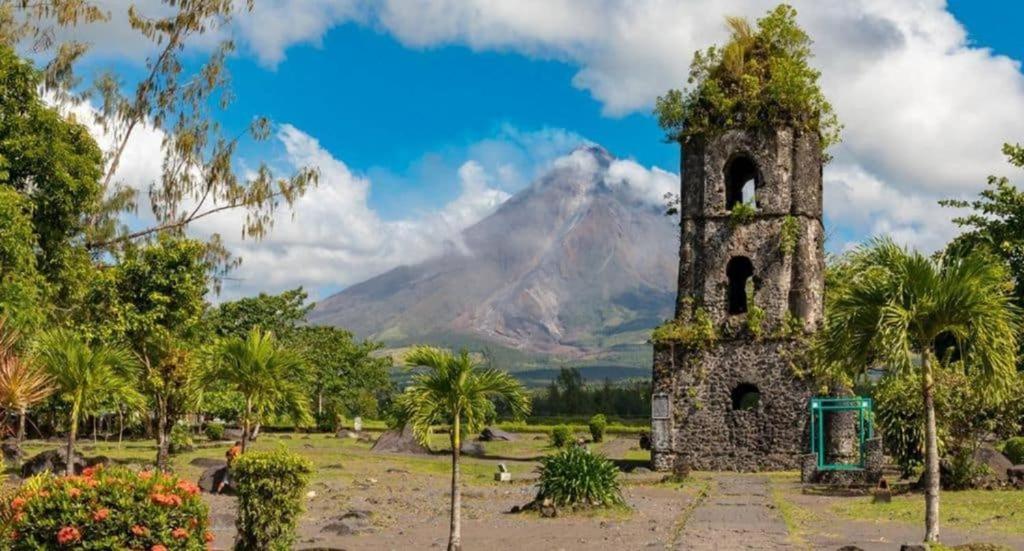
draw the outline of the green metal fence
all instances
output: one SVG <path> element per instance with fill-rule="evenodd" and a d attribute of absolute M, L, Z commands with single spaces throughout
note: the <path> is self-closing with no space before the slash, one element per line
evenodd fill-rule
<path fill-rule="evenodd" d="M 873 437 L 873 428 L 872 417 L 873 403 L 870 398 L 856 397 L 839 398 L 831 397 L 813 397 L 810 402 L 810 419 L 811 423 L 810 432 L 811 452 L 817 455 L 817 467 L 818 471 L 851 470 L 859 470 L 864 468 L 865 458 L 865 441 Z M 827 463 L 825 417 L 830 414 L 856 411 L 857 413 L 858 461 L 855 463 Z"/>

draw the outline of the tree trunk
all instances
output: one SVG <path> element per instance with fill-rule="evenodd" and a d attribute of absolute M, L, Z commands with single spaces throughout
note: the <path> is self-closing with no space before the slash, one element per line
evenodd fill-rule
<path fill-rule="evenodd" d="M 930 351 L 926 345 L 922 354 L 922 388 L 926 420 L 925 433 L 926 489 L 926 508 L 925 519 L 926 527 L 925 542 L 933 543 L 939 541 L 939 504 L 940 482 L 939 456 L 937 442 L 937 431 L 933 387 L 934 383 L 930 358 Z"/>
<path fill-rule="evenodd" d="M 94 445 L 98 444 L 98 415 L 94 415 L 92 419 L 92 426 L 93 432 L 92 436 Z"/>
<path fill-rule="evenodd" d="M 158 397 L 157 404 L 157 441 L 158 445 L 157 450 L 156 465 L 159 470 L 164 471 L 168 471 L 169 457 L 169 430 L 166 403 L 164 399 Z"/>
<path fill-rule="evenodd" d="M 119 406 L 118 413 L 118 421 L 119 425 L 118 438 L 118 450 L 122 447 L 123 434 L 124 428 L 124 416 L 123 411 Z"/>
<path fill-rule="evenodd" d="M 461 551 L 461 507 L 460 458 L 461 447 L 460 422 L 458 413 L 456 413 L 451 433 L 452 459 L 451 500 L 450 529 L 450 536 L 447 551 Z"/>
<path fill-rule="evenodd" d="M 247 398 L 246 403 L 245 415 L 243 419 L 242 435 L 241 440 L 241 452 L 244 453 L 247 447 L 249 438 L 250 422 L 251 412 L 252 406 L 251 399 Z"/>
<path fill-rule="evenodd" d="M 25 437 L 26 429 L 26 425 L 27 409 L 22 408 L 19 413 L 19 421 L 18 430 L 16 436 L 16 443 L 20 450 L 20 448 Z"/>
<path fill-rule="evenodd" d="M 79 403 L 74 403 L 72 407 L 71 415 L 69 420 L 70 424 L 68 432 L 67 445 L 66 472 L 67 476 L 74 476 L 74 449 L 77 433 L 77 429 L 79 413 Z"/>

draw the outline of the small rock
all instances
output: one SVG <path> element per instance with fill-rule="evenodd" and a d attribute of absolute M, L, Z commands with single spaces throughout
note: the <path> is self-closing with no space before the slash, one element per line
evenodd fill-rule
<path fill-rule="evenodd" d="M 930 545 L 925 543 L 921 543 L 917 544 L 902 544 L 899 551 L 930 551 Z"/>
<path fill-rule="evenodd" d="M 315 498 L 317 496 L 317 492 L 315 490 L 311 490 L 306 493 L 306 497 L 309 499 Z"/>

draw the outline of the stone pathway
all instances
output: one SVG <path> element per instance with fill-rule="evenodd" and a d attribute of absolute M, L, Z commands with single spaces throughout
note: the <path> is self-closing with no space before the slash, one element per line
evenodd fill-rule
<path fill-rule="evenodd" d="M 716 477 L 716 485 L 712 487 L 707 498 L 690 513 L 676 542 L 676 548 L 682 550 L 777 550 L 796 548 L 788 541 L 788 530 L 779 512 L 772 504 L 768 482 L 764 477 L 722 474 Z"/>

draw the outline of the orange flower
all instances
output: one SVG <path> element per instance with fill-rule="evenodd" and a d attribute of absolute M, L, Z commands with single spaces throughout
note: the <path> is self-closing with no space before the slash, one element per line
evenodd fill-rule
<path fill-rule="evenodd" d="M 180 490 L 184 492 L 189 495 L 195 495 L 199 493 L 200 489 L 198 486 L 186 480 L 180 480 L 176 486 Z"/>
<path fill-rule="evenodd" d="M 198 527 L 197 526 L 199 522 L 197 518 L 192 516 L 189 520 L 189 526 L 192 528 Z"/>
<path fill-rule="evenodd" d="M 152 471 L 144 470 L 145 471 L 140 471 L 138 474 L 139 478 L 143 480 L 149 480 L 152 476 L 153 475 Z"/>
<path fill-rule="evenodd" d="M 150 551 L 168 551 L 166 547 L 164 545 L 160 544 L 156 544 L 151 547 Z"/>
<path fill-rule="evenodd" d="M 12 518 L 13 522 L 17 523 L 21 522 L 24 518 L 24 513 L 20 511 L 19 511 L 14 514 Z"/>
<path fill-rule="evenodd" d="M 106 508 L 102 508 L 94 512 L 93 517 L 93 521 L 100 522 L 106 519 L 109 515 L 110 511 Z"/>
<path fill-rule="evenodd" d="M 182 498 L 175 494 L 152 493 L 151 496 L 151 500 L 155 503 L 162 506 L 175 507 L 182 504 Z"/>
<path fill-rule="evenodd" d="M 75 498 L 79 497 L 81 493 L 81 489 L 76 487 L 70 487 L 67 491 L 69 497 L 74 498 Z"/>
<path fill-rule="evenodd" d="M 149 529 L 143 526 L 137 524 L 132 526 L 130 530 L 134 535 L 139 536 L 145 536 L 149 534 Z"/>
<path fill-rule="evenodd" d="M 211 532 L 207 531 L 204 535 L 204 540 L 206 543 L 210 543 L 214 541 L 214 536 Z"/>
<path fill-rule="evenodd" d="M 20 510 L 27 502 L 26 498 L 17 497 L 12 500 L 11 504 L 11 508 L 16 511 Z"/>
<path fill-rule="evenodd" d="M 64 545 L 80 541 L 81 535 L 77 528 L 69 526 L 65 527 L 61 528 L 57 535 L 57 540 L 59 544 Z"/>
<path fill-rule="evenodd" d="M 100 466 L 95 466 L 87 467 L 82 471 L 81 476 L 88 478 L 93 476 L 100 468 Z"/>
<path fill-rule="evenodd" d="M 179 527 L 174 529 L 171 533 L 172 537 L 179 540 L 188 538 L 190 534 L 188 530 L 184 528 Z"/>

